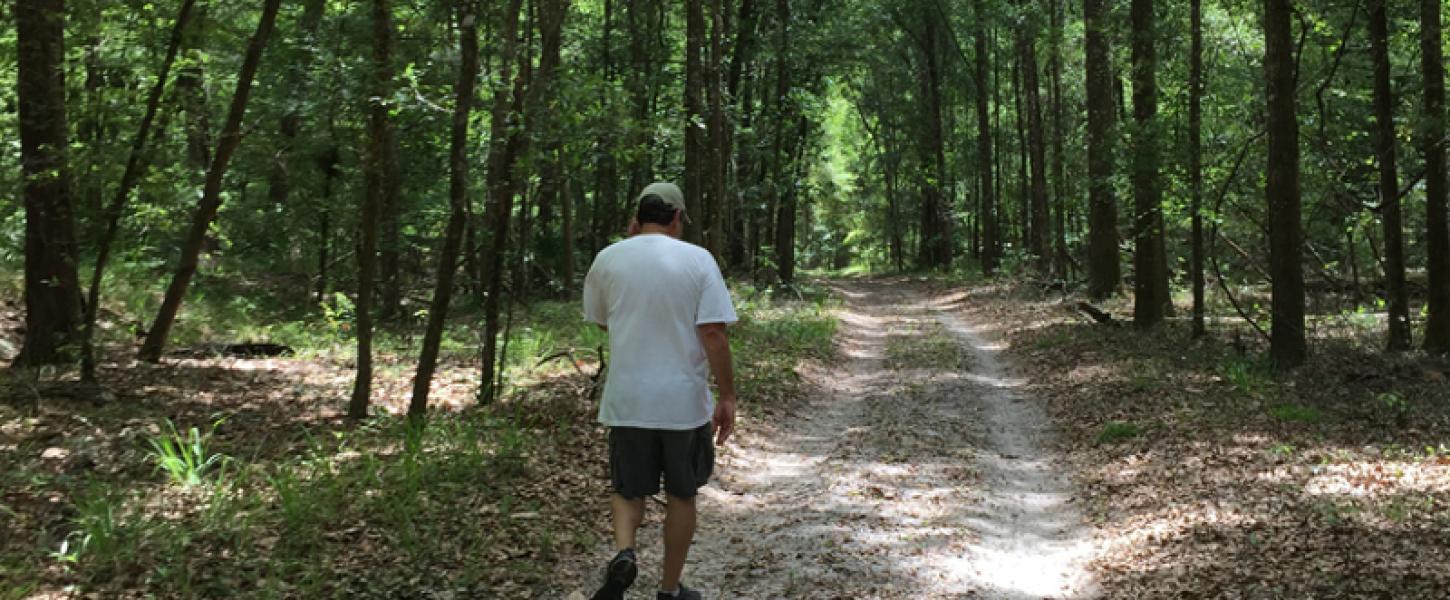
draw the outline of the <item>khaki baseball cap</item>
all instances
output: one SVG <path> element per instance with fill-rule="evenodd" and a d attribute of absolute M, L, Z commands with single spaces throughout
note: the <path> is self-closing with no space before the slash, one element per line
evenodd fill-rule
<path fill-rule="evenodd" d="M 656 182 L 647 186 L 640 194 L 637 200 L 643 200 L 645 197 L 653 195 L 659 197 L 668 206 L 680 211 L 686 211 L 686 215 L 685 219 L 688 221 L 686 206 L 681 189 L 673 183 L 665 182 Z"/>

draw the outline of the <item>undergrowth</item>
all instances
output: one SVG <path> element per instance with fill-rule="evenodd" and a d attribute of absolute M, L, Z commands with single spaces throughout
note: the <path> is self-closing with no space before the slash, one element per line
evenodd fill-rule
<path fill-rule="evenodd" d="M 229 361 L 216 361 L 213 376 L 142 383 L 129 400 L 107 405 L 65 405 L 47 398 L 36 417 L 0 405 L 0 484 L 0 522 L 0 562 L 0 599 L 67 589 L 103 596 L 134 594 L 174 597 L 402 597 L 416 594 L 420 586 L 486 596 L 547 580 L 556 557 L 595 543 L 590 525 L 575 520 L 598 517 L 586 507 L 603 488 L 601 440 L 586 391 L 608 346 L 605 332 L 583 321 L 577 301 L 544 301 L 516 307 L 509 333 L 504 398 L 493 406 L 434 412 L 424 430 L 383 412 L 358 425 L 320 420 L 294 423 L 237 416 L 254 410 L 295 412 L 292 403 L 312 381 L 282 377 L 252 378 Z M 782 292 L 737 285 L 733 290 L 741 322 L 730 329 L 743 413 L 773 409 L 797 393 L 799 361 L 830 356 L 835 329 L 834 302 L 810 285 Z M 206 340 L 267 341 L 292 346 L 298 354 L 282 363 L 310 366 L 299 377 L 331 377 L 317 401 L 335 408 L 345 403 L 352 358 L 351 305 L 339 295 L 297 318 L 269 320 L 266 308 L 205 293 L 189 306 L 179 345 Z M 409 379 L 421 336 L 410 326 L 380 329 L 377 344 L 379 386 Z M 443 364 L 470 365 L 476 360 L 480 320 L 464 308 L 450 323 L 443 345 Z M 146 301 L 117 293 L 107 341 L 113 353 L 129 338 Z M 207 415 L 178 413 L 172 408 L 198 394 L 206 398 Z M 247 383 L 224 394 L 209 388 L 212 377 L 237 378 Z M 40 458 L 49 446 L 67 450 L 58 460 Z"/>

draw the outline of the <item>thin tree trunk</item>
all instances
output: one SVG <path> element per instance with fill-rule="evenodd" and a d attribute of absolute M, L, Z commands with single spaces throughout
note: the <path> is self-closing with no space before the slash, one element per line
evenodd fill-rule
<path fill-rule="evenodd" d="M 1117 202 L 1112 182 L 1116 143 L 1114 102 L 1107 6 L 1104 0 L 1084 0 L 1087 103 L 1088 107 L 1087 146 L 1089 178 L 1089 296 L 1095 299 L 1105 298 L 1113 294 L 1122 281 L 1118 255 Z"/>
<path fill-rule="evenodd" d="M 1035 23 L 1029 19 L 1019 25 L 1018 42 L 1027 110 L 1028 152 L 1031 160 L 1030 187 L 1031 204 L 1030 209 L 1031 234 L 1028 249 L 1036 258 L 1038 270 L 1045 273 L 1048 269 L 1050 260 L 1048 239 L 1050 233 L 1046 171 L 1046 148 L 1039 78 L 1035 44 Z"/>
<path fill-rule="evenodd" d="M 74 358 L 83 320 L 81 296 L 77 271 L 77 253 L 67 157 L 68 137 L 65 100 L 64 41 L 65 11 L 64 0 L 27 0 L 15 4 L 18 67 L 17 84 L 24 201 L 26 217 L 25 248 L 25 276 L 26 332 L 23 347 L 12 365 L 22 367 L 69 363 Z"/>
<path fill-rule="evenodd" d="M 1159 162 L 1156 77 L 1155 20 L 1153 0 L 1133 0 L 1131 5 L 1132 43 L 1133 113 L 1135 121 L 1133 162 L 1135 266 L 1134 325 L 1141 329 L 1150 329 L 1162 323 L 1165 317 L 1164 307 L 1168 300 L 1163 294 L 1164 265 L 1161 210 L 1161 190 L 1158 176 Z"/>
<path fill-rule="evenodd" d="M 1373 87 L 1375 120 L 1374 135 L 1379 164 L 1380 202 L 1385 238 L 1385 268 L 1386 272 L 1389 320 L 1387 347 L 1389 351 L 1402 351 L 1410 349 L 1411 338 L 1408 295 L 1406 284 L 1401 206 L 1399 198 L 1393 114 L 1394 100 L 1391 84 L 1391 67 L 1388 46 L 1387 0 L 1371 0 L 1369 14 L 1370 40 L 1374 74 Z M 1353 255 L 1354 249 L 1351 244 L 1348 251 Z"/>
<path fill-rule="evenodd" d="M 1065 121 L 1062 78 L 1062 53 L 1064 18 L 1062 0 L 1052 0 L 1050 11 L 1051 18 L 1050 33 L 1051 56 L 1050 61 L 1051 108 L 1053 123 L 1053 154 L 1052 165 L 1054 185 L 1056 213 L 1054 269 L 1058 276 L 1064 279 L 1068 278 L 1071 261 L 1066 239 L 1067 213 L 1070 205 L 1066 172 L 1065 139 Z"/>
<path fill-rule="evenodd" d="M 684 239 L 692 243 L 703 245 L 702 226 L 711 211 L 705 204 L 708 197 L 705 192 L 709 179 L 707 172 L 710 168 L 708 143 L 705 128 L 706 117 L 702 97 L 705 93 L 706 81 L 705 67 L 702 55 L 705 43 L 705 26 L 701 0 L 686 0 L 686 50 L 684 96 L 684 170 L 682 186 L 688 215 L 695 215 L 686 223 Z"/>
<path fill-rule="evenodd" d="M 1201 0 L 1190 0 L 1191 41 L 1189 87 L 1189 141 L 1190 213 L 1192 224 L 1192 246 L 1191 275 L 1193 291 L 1192 335 L 1195 339 L 1206 335 L 1205 308 L 1204 244 L 1203 233 L 1202 199 L 1203 175 L 1201 159 L 1202 155 L 1202 97 L 1204 90 L 1202 54 L 1202 27 Z"/>
<path fill-rule="evenodd" d="M 755 198 L 750 198 L 748 203 L 744 192 L 746 185 L 754 176 L 751 148 L 755 137 L 753 131 L 747 135 L 732 135 L 735 148 L 736 181 L 734 199 L 729 217 L 728 264 L 734 270 L 747 270 L 749 264 L 748 251 L 748 224 Z M 751 131 L 753 106 L 751 93 L 752 87 L 742 79 L 747 66 L 753 66 L 753 49 L 758 19 L 754 0 L 742 0 L 735 24 L 736 30 L 727 83 L 727 91 L 731 100 L 738 103 L 738 111 L 741 121 L 740 132 Z"/>
<path fill-rule="evenodd" d="M 1020 51 L 1014 56 L 1013 69 L 1013 82 L 1014 121 L 1017 135 L 1018 181 L 1018 219 L 1020 227 L 1020 247 L 1023 251 L 1032 252 L 1034 235 L 1032 230 L 1034 223 L 1032 217 L 1032 206 L 1028 157 L 1029 153 L 1024 102 L 1023 77 L 1023 57 Z"/>
<path fill-rule="evenodd" d="M 184 32 L 188 26 L 195 0 L 184 0 L 171 33 L 165 56 L 147 100 L 146 110 L 133 140 L 123 175 L 111 202 L 107 205 L 100 237 L 97 243 L 97 254 L 85 304 L 85 326 L 83 342 L 82 376 L 85 381 L 95 381 L 96 355 L 94 344 L 94 331 L 98 313 L 100 289 L 109 260 L 112 246 L 119 231 L 120 221 L 130 196 L 148 166 L 146 149 L 172 67 L 178 54 Z"/>
<path fill-rule="evenodd" d="M 1421 0 L 1421 57 L 1424 80 L 1424 115 L 1420 142 L 1425 162 L 1426 202 L 1427 217 L 1426 250 L 1428 257 L 1428 313 L 1424 346 L 1429 352 L 1450 353 L 1450 225 L 1447 221 L 1447 195 L 1445 137 L 1445 71 L 1442 45 L 1441 0 Z"/>
<path fill-rule="evenodd" d="M 202 195 L 182 247 L 178 266 L 169 286 L 162 304 L 139 353 L 140 359 L 152 362 L 158 361 L 162 354 L 172 326 L 188 286 L 197 269 L 200 252 L 210 227 L 216 216 L 221 203 L 221 191 L 225 173 L 242 137 L 241 128 L 253 82 L 268 40 L 273 30 L 281 0 L 266 0 L 258 26 L 249 44 L 229 111 L 208 170 Z"/>
<path fill-rule="evenodd" d="M 997 215 L 997 198 L 994 192 L 992 126 L 989 113 L 989 63 L 991 58 L 989 53 L 987 21 L 984 0 L 975 0 L 974 7 L 976 19 L 974 80 L 977 91 L 975 99 L 977 126 L 978 171 L 982 208 L 978 218 L 982 234 L 982 270 L 989 275 L 995 273 L 1001 254 L 1001 246 Z"/>
<path fill-rule="evenodd" d="M 729 150 L 722 85 L 723 51 L 723 0 L 710 0 L 710 50 L 709 54 L 707 96 L 709 115 L 709 201 L 706 206 L 704 229 L 705 245 L 720 263 L 724 264 L 726 258 L 724 245 L 726 216 L 730 203 L 726 195 Z"/>
<path fill-rule="evenodd" d="M 395 181 L 398 177 L 393 126 L 390 120 L 394 68 L 392 63 L 393 29 L 391 0 L 373 0 L 371 6 L 372 35 L 372 87 L 367 106 L 369 139 L 364 191 L 359 224 L 357 257 L 358 285 L 355 306 L 357 345 L 356 375 L 347 415 L 353 419 L 366 418 L 371 396 L 374 281 L 377 249 L 378 213 Z"/>
<path fill-rule="evenodd" d="M 465 205 L 468 201 L 469 162 L 468 158 L 469 120 L 474 101 L 479 68 L 476 4 L 474 0 L 458 0 L 457 5 L 460 53 L 460 66 L 455 87 L 455 107 L 452 115 L 450 145 L 450 210 L 422 347 L 407 415 L 410 421 L 418 426 L 425 422 L 427 402 L 452 292 L 466 217 Z M 510 77 L 510 66 L 513 62 L 517 17 L 523 0 L 511 0 L 502 17 L 501 38 L 503 42 L 500 79 L 506 84 Z M 503 144 L 501 139 L 491 138 L 492 144 Z M 500 89 L 496 94 L 508 94 Z"/>
<path fill-rule="evenodd" d="M 1269 137 L 1266 194 L 1269 206 L 1270 272 L 1272 279 L 1272 322 L 1270 356 L 1277 369 L 1290 369 L 1303 363 L 1307 352 L 1304 324 L 1305 300 L 1301 257 L 1303 246 L 1299 173 L 1298 129 L 1295 102 L 1296 68 L 1291 24 L 1293 9 L 1291 0 L 1265 0 L 1265 72 L 1267 84 L 1268 126 Z"/>
<path fill-rule="evenodd" d="M 489 193 L 491 198 L 493 232 L 487 255 L 492 262 L 485 305 L 485 329 L 483 342 L 481 380 L 483 388 L 478 396 L 485 402 L 495 399 L 498 390 L 495 386 L 498 337 L 501 331 L 500 304 L 503 288 L 504 259 L 508 248 L 508 232 L 515 182 L 513 172 L 518 157 L 527 150 L 527 141 L 532 132 L 515 131 L 510 134 L 504 133 L 508 125 L 506 118 L 494 120 L 495 134 L 509 138 L 502 145 L 490 147 Z M 539 17 L 541 48 L 540 64 L 529 85 L 523 107 L 525 122 L 536 124 L 545 119 L 546 103 L 552 96 L 552 79 L 560 59 L 561 32 L 564 18 L 568 11 L 568 0 L 540 0 Z M 500 100 L 496 97 L 495 116 L 506 116 L 506 111 L 500 111 Z"/>

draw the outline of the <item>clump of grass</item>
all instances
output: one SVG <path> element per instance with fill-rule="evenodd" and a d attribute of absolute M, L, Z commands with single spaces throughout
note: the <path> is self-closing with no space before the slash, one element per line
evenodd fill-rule
<path fill-rule="evenodd" d="M 1280 421 L 1306 423 L 1310 424 L 1317 423 L 1322 420 L 1322 413 L 1316 408 L 1293 404 L 1281 404 L 1270 407 L 1269 414 Z"/>
<path fill-rule="evenodd" d="M 1222 362 L 1217 369 L 1219 375 L 1231 385 L 1241 395 L 1254 398 L 1261 397 L 1272 384 L 1272 373 L 1270 367 L 1265 361 L 1242 356 L 1233 355 Z"/>
<path fill-rule="evenodd" d="M 1137 437 L 1141 432 L 1140 427 L 1133 422 L 1110 421 L 1105 423 L 1097 438 L 1097 443 L 1102 444 L 1110 444 Z"/>
<path fill-rule="evenodd" d="M 230 459 L 223 454 L 210 452 L 208 446 L 215 430 L 222 420 L 213 423 L 211 431 L 203 435 L 197 427 L 192 427 L 184 434 L 178 430 L 173 422 L 167 419 L 162 434 L 148 438 L 151 457 L 158 470 L 165 473 L 170 481 L 183 487 L 193 487 L 203 484 L 211 474 L 223 468 Z"/>

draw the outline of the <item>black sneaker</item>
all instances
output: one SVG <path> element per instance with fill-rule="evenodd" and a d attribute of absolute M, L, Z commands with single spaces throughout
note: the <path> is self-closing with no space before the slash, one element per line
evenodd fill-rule
<path fill-rule="evenodd" d="M 702 600 L 702 595 L 697 590 L 691 589 L 680 583 L 678 592 L 673 596 L 665 592 L 657 592 L 656 600 Z"/>
<path fill-rule="evenodd" d="M 604 582 L 600 589 L 592 596 L 592 600 L 623 600 L 625 591 L 630 587 L 636 578 L 638 571 L 635 552 L 631 548 L 620 551 L 607 565 L 605 571 Z"/>

